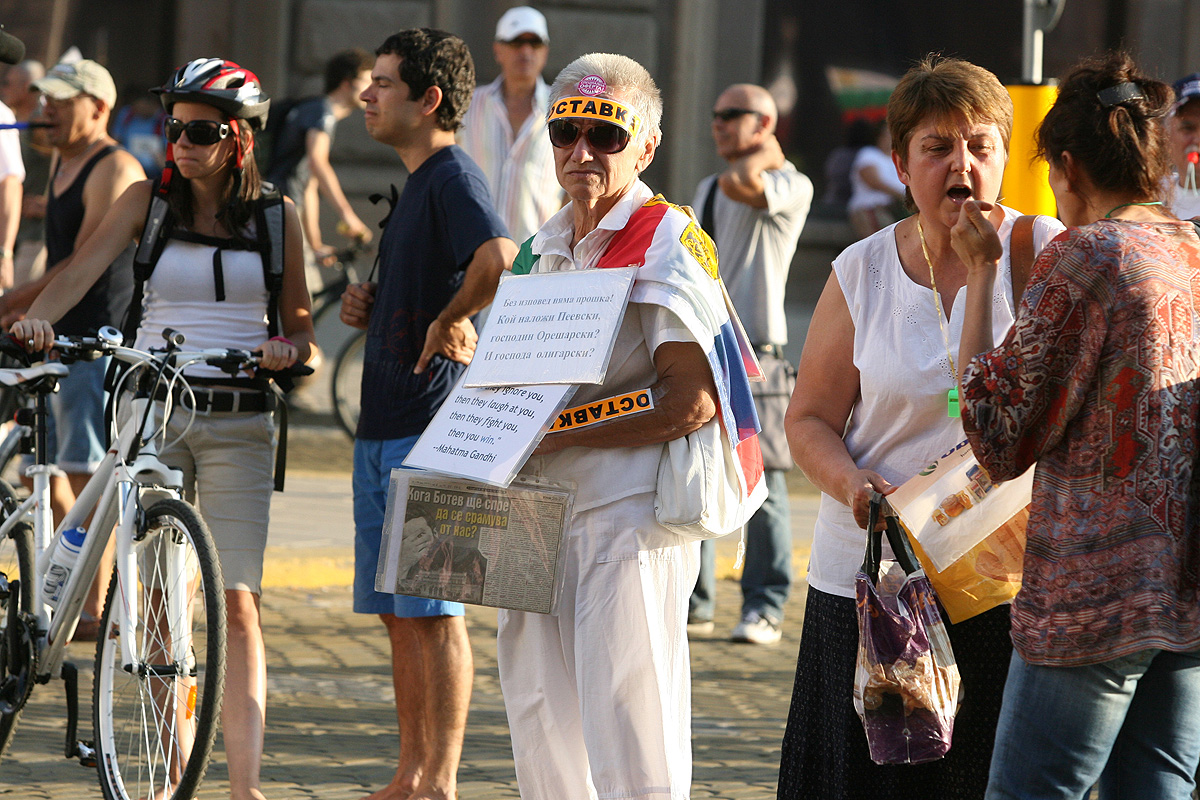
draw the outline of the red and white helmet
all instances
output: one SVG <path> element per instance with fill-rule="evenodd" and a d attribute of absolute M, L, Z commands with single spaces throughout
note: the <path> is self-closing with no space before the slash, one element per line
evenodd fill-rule
<path fill-rule="evenodd" d="M 245 119 L 254 130 L 265 127 L 271 99 L 264 92 L 260 81 L 254 73 L 232 62 L 216 58 L 204 58 L 191 61 L 177 68 L 165 84 L 150 91 L 160 95 L 161 104 L 169 113 L 176 102 L 194 102 L 207 104 L 217 108 L 233 119 Z"/>

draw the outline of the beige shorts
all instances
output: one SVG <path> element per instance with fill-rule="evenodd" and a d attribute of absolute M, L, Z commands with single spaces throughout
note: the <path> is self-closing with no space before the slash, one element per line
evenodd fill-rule
<path fill-rule="evenodd" d="M 178 408 L 168 426 L 166 440 L 168 447 L 159 454 L 164 463 L 183 472 L 185 497 L 196 506 L 209 528 L 216 546 L 226 589 L 261 593 L 264 553 L 267 541 L 270 503 L 274 484 L 273 474 L 276 434 L 273 416 L 267 412 L 196 414 L 190 429 L 182 440 L 172 444 L 186 426 L 190 414 Z"/>

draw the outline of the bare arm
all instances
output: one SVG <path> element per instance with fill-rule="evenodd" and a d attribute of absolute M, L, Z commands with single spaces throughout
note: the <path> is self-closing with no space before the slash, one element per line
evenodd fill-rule
<path fill-rule="evenodd" d="M 478 336 L 469 317 L 487 306 L 494 296 L 501 273 L 510 268 L 518 250 L 517 245 L 506 237 L 497 237 L 486 241 L 477 248 L 467 268 L 462 286 L 451 300 L 427 329 L 424 347 L 414 369 L 414 373 L 424 372 L 434 354 L 440 354 L 459 363 L 469 363 L 474 352 Z"/>
<path fill-rule="evenodd" d="M 904 199 L 904 191 L 896 189 L 894 185 L 888 183 L 882 179 L 876 166 L 872 164 L 868 164 L 858 171 L 858 176 L 863 182 L 867 186 L 872 189 L 886 193 L 896 199 Z"/>
<path fill-rule="evenodd" d="M 264 353 L 260 364 L 263 369 L 282 369 L 294 363 L 308 363 L 319 355 L 316 344 L 312 321 L 310 296 L 306 286 L 300 226 L 300 222 L 294 204 L 285 198 L 284 264 L 283 283 L 279 300 L 279 322 L 282 336 L 290 341 L 269 340 L 258 347 Z"/>
<path fill-rule="evenodd" d="M 335 208 L 348 229 L 348 236 L 368 241 L 371 236 L 370 231 L 356 214 L 344 194 L 339 181 L 329 161 L 331 138 L 324 130 L 310 129 L 306 136 L 306 148 L 309 161 L 309 169 L 316 179 L 320 192 Z"/>
<path fill-rule="evenodd" d="M 0 183 L 0 251 L 0 287 L 7 288 L 12 286 L 14 274 L 13 260 L 17 230 L 20 224 L 23 192 L 22 181 L 15 175 L 7 175 Z"/>
<path fill-rule="evenodd" d="M 996 230 L 984 213 L 994 208 L 991 204 L 967 200 L 960 211 L 958 220 L 951 231 L 951 242 L 955 251 L 967 267 L 967 293 L 959 351 L 958 368 L 960 380 L 967 364 L 977 355 L 993 348 L 992 289 L 1003 249 Z"/>
<path fill-rule="evenodd" d="M 13 334 L 23 341 L 34 340 L 34 350 L 45 350 L 53 336 L 50 326 L 82 299 L 88 290 L 132 240 L 140 236 L 152 190 L 152 182 L 142 181 L 129 187 L 106 214 L 86 246 L 54 266 L 42 280 L 27 285 L 42 284 L 46 289 L 38 293 L 29 308 L 27 318 L 12 326 Z"/>
<path fill-rule="evenodd" d="M 718 183 L 722 192 L 732 200 L 757 208 L 765 208 L 767 204 L 762 172 L 781 168 L 786 161 L 781 148 L 774 134 L 768 134 L 759 149 L 731 163 L 729 167 L 718 176 Z"/>
<path fill-rule="evenodd" d="M 798 368 L 796 386 L 785 417 L 785 428 L 792 455 L 804 473 L 820 490 L 852 509 L 857 523 L 866 528 L 870 491 L 890 492 L 895 488 L 878 473 L 857 467 L 843 441 L 844 430 L 860 392 L 860 375 L 853 362 L 854 325 L 845 299 L 835 274 L 831 274 L 815 309 L 810 328 L 811 334 L 806 340 Z"/>
<path fill-rule="evenodd" d="M 0 312 L 3 316 L 3 323 L 8 324 L 13 316 L 22 315 L 57 275 L 66 262 L 72 260 L 109 212 L 130 186 L 145 179 L 145 174 L 139 162 L 127 152 L 120 150 L 99 161 L 88 178 L 83 189 L 84 217 L 74 242 L 72 253 L 58 264 L 50 265 L 42 276 L 0 297 Z M 75 301 L 61 310 L 60 315 L 72 307 L 98 277 L 99 272 L 82 289 Z M 104 265 L 105 269 L 129 242 L 127 238 Z M 144 203 L 138 222 L 138 234 L 146 211 Z M 144 202 L 149 203 L 148 188 Z"/>
<path fill-rule="evenodd" d="M 303 235 L 319 260 L 323 262 L 328 257 L 333 256 L 334 248 L 324 244 L 319 221 L 320 217 L 319 194 L 315 178 L 310 178 L 303 191 L 303 206 L 301 220 Z"/>
<path fill-rule="evenodd" d="M 655 350 L 654 361 L 658 380 L 652 388 L 657 403 L 652 411 L 623 418 L 601 425 L 549 434 L 544 438 L 534 454 L 545 455 L 573 446 L 604 448 L 637 446 L 671 441 L 693 432 L 713 418 L 717 409 L 717 392 L 707 358 L 702 348 L 694 342 L 665 342 Z"/>

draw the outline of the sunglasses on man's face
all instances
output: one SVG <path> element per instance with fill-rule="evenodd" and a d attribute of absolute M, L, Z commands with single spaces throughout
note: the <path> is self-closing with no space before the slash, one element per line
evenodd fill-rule
<path fill-rule="evenodd" d="M 548 127 L 551 144 L 555 147 L 565 149 L 574 147 L 581 134 L 585 137 L 590 149 L 598 153 L 611 155 L 623 151 L 630 142 L 630 134 L 622 128 L 608 123 L 599 123 L 585 130 L 574 123 L 561 119 L 550 122 Z"/>
<path fill-rule="evenodd" d="M 166 136 L 169 142 L 176 143 L 185 131 L 191 144 L 202 146 L 213 145 L 226 138 L 230 133 L 230 126 L 226 123 L 222 123 L 210 120 L 194 120 L 186 123 L 174 117 L 169 117 L 166 122 L 165 127 Z"/>
<path fill-rule="evenodd" d="M 713 118 L 719 120 L 726 122 L 739 118 L 744 115 L 753 114 L 758 115 L 759 112 L 750 109 L 738 108 L 727 108 L 713 111 Z"/>

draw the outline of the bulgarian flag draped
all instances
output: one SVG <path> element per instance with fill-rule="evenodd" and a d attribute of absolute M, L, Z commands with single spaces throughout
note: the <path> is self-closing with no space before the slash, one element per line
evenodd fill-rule
<path fill-rule="evenodd" d="M 638 267 L 630 301 L 664 306 L 673 312 L 705 350 L 717 390 L 724 445 L 732 450 L 744 501 L 758 507 L 766 497 L 762 456 L 757 436 L 761 429 L 750 388 L 750 380 L 762 380 L 761 369 L 719 277 L 715 246 L 689 212 L 656 195 L 633 213 L 625 227 L 614 234 L 596 268 Z M 511 270 L 516 274 L 528 274 L 539 257 L 531 250 L 532 238 L 524 242 Z"/>

